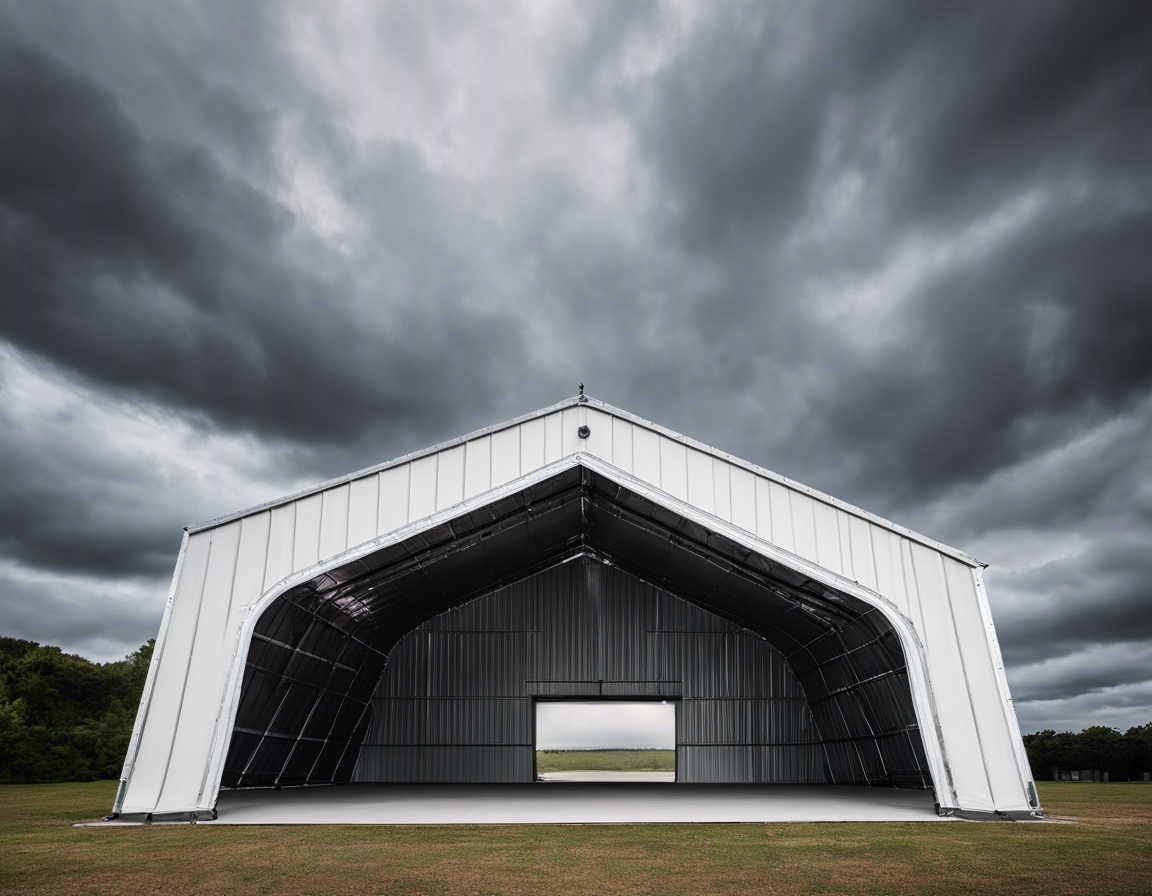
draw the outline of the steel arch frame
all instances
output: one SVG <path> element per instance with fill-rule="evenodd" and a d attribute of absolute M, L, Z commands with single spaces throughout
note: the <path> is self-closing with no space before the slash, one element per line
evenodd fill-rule
<path fill-rule="evenodd" d="M 878 610 L 898 635 L 905 658 L 912 701 L 938 804 L 943 813 L 960 810 L 931 686 L 925 649 L 912 621 L 888 598 L 840 575 L 771 544 L 746 531 L 673 496 L 594 456 L 577 452 L 518 479 L 326 559 L 277 582 L 246 607 L 244 620 L 236 637 L 195 810 L 206 813 L 214 812 L 240 699 L 246 661 L 256 623 L 277 598 L 296 585 L 496 501 L 574 467 L 584 467 L 670 511 L 767 558 L 847 594 Z M 139 727 L 151 700 L 154 683 L 149 676 L 114 813 L 119 810 L 139 745 Z M 157 653 L 163 650 L 163 637 L 157 642 Z M 168 615 L 166 611 L 162 634 L 166 634 Z"/>

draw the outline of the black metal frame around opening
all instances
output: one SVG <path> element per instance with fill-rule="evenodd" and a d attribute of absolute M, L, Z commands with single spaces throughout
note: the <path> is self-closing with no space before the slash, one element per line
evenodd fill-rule
<path fill-rule="evenodd" d="M 622 569 L 763 637 L 782 652 L 802 683 L 820 733 L 829 781 L 931 788 L 932 782 L 914 712 L 901 640 L 878 609 L 751 550 L 587 468 L 578 465 L 288 589 L 266 608 L 255 626 L 222 779 L 223 786 L 270 786 L 343 782 L 351 778 L 375 688 L 391 647 L 416 626 L 439 613 L 574 557 L 588 555 Z"/>
<path fill-rule="evenodd" d="M 673 728 L 675 741 L 673 750 L 674 758 L 674 783 L 679 782 L 679 762 L 678 758 L 679 736 L 679 727 L 682 697 L 678 696 L 646 696 L 642 697 L 632 696 L 607 696 L 593 697 L 586 695 L 565 697 L 561 696 L 532 696 L 532 713 L 533 717 L 532 734 L 533 768 L 533 783 L 539 783 L 537 738 L 538 730 L 538 704 L 543 703 L 654 703 L 672 704 L 674 708 Z"/>

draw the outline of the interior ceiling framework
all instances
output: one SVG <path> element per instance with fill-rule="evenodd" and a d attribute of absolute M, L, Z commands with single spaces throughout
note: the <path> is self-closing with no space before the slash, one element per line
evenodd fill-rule
<path fill-rule="evenodd" d="M 802 685 L 819 731 L 830 781 L 924 787 L 932 786 L 909 686 L 900 640 L 879 610 L 716 533 L 583 466 L 577 466 L 288 589 L 267 608 L 255 626 L 221 783 L 232 787 L 349 782 L 370 720 L 371 699 L 392 647 L 410 630 L 446 610 L 572 558 L 587 555 L 608 563 L 761 636 L 783 653 Z"/>

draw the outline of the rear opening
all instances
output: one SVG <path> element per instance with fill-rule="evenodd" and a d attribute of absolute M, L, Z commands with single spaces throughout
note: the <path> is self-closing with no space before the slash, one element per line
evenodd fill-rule
<path fill-rule="evenodd" d="M 637 782 L 670 783 L 676 781 L 676 703 L 672 701 L 625 702 L 621 701 L 538 701 L 535 706 L 535 780 L 549 782 Z"/>

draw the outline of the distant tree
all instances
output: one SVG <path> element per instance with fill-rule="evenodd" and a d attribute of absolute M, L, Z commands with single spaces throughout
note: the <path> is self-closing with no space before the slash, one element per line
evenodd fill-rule
<path fill-rule="evenodd" d="M 1124 765 L 1125 777 L 1129 779 L 1141 778 L 1145 772 L 1152 772 L 1152 723 L 1131 728 L 1125 733 L 1122 751 Z"/>
<path fill-rule="evenodd" d="M 1132 728 L 1123 734 L 1118 730 L 1104 726 L 1091 726 L 1078 733 L 1064 732 L 1058 733 L 1050 729 L 1024 736 L 1024 742 L 1034 778 L 1041 780 L 1051 779 L 1053 769 L 1087 769 L 1108 772 L 1110 780 L 1135 780 L 1152 771 L 1152 723 Z"/>
<path fill-rule="evenodd" d="M 99 664 L 36 642 L 0 637 L 0 781 L 8 783 L 98 779 L 119 776 L 155 642 L 149 641 L 122 661 Z"/>

